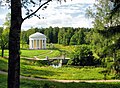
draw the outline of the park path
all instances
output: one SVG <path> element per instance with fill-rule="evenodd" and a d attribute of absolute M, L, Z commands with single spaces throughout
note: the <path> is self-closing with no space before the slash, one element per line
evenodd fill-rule
<path fill-rule="evenodd" d="M 81 82 L 86 82 L 90 83 L 103 82 L 120 82 L 120 80 L 62 80 L 52 79 L 48 79 L 36 78 L 30 77 L 20 76 L 20 78 L 24 79 L 33 80 L 42 81 L 40 80 L 44 81 L 48 81 L 59 82 L 65 83 L 76 82 L 76 83 Z M 1 71 L 0 70 L 0 74 L 8 75 L 7 74 L 7 72 Z"/>

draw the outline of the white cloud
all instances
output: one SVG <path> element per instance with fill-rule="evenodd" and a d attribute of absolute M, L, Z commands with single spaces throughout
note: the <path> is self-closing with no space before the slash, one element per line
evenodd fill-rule
<path fill-rule="evenodd" d="M 45 19 L 38 20 L 38 18 L 33 17 L 33 18 L 28 21 L 30 22 L 25 21 L 27 22 L 24 24 L 28 25 L 32 25 L 29 27 L 33 26 L 34 27 L 47 27 L 51 26 L 56 27 L 56 26 L 63 27 L 92 27 L 91 22 L 91 20 L 90 19 L 86 19 L 85 15 L 85 11 L 88 6 L 89 8 L 89 4 L 90 5 L 94 2 L 90 2 L 93 0 L 79 0 L 81 1 L 75 0 L 74 4 L 73 2 L 72 4 L 71 1 L 68 3 L 64 3 L 63 5 L 63 2 L 60 6 L 60 4 L 56 5 L 55 3 L 57 2 L 52 2 L 50 5 L 50 7 L 44 11 L 43 12 L 42 10 L 38 12 L 42 14 L 40 15 L 45 17 Z M 52 5 L 55 4 L 55 6 Z"/>
<path fill-rule="evenodd" d="M 37 13 L 41 15 L 41 17 L 43 17 L 46 19 L 38 19 L 37 17 L 33 17 L 29 19 L 28 19 L 25 21 L 24 22 L 22 26 L 22 29 L 27 29 L 31 27 L 47 27 L 51 26 L 56 27 L 56 26 L 61 27 L 91 27 L 91 21 L 92 20 L 86 19 L 85 15 L 84 17 L 85 13 L 86 8 L 93 4 L 96 1 L 94 0 L 71 0 L 73 1 L 69 0 L 69 1 L 67 0 L 66 4 L 65 2 L 60 3 L 62 4 L 53 1 L 52 3 L 51 1 L 47 9 L 45 10 L 41 10 Z M 5 15 L 3 18 L 2 13 L 0 13 L 0 16 L 2 16 L 1 19 L 2 21 L 4 17 L 5 19 Z M 35 6 L 34 11 L 36 8 Z M 26 15 L 22 16 L 25 17 L 25 16 Z"/>

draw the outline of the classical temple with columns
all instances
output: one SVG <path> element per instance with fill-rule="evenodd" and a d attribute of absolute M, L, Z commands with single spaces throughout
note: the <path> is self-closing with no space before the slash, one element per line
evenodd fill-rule
<path fill-rule="evenodd" d="M 46 49 L 46 36 L 44 34 L 37 32 L 29 36 L 29 49 Z"/>

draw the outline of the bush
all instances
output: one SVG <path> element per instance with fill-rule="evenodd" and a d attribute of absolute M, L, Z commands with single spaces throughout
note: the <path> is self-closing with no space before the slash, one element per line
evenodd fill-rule
<path fill-rule="evenodd" d="M 99 62 L 97 61 L 95 61 L 94 58 L 93 54 L 90 47 L 87 45 L 81 45 L 76 47 L 74 52 L 72 52 L 70 56 L 71 58 L 68 62 L 68 64 L 78 66 L 90 66 L 95 65 L 96 62 Z"/>

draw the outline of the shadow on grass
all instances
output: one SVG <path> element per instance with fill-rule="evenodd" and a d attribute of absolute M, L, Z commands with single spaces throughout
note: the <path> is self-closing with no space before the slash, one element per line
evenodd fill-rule
<path fill-rule="evenodd" d="M 0 58 L 0 70 L 5 71 L 9 70 L 8 69 L 8 64 L 6 60 L 2 58 Z"/>
<path fill-rule="evenodd" d="M 21 82 L 21 86 L 23 86 L 23 88 L 120 88 L 120 83 L 88 83 L 84 82 L 76 83 L 73 82 L 69 83 L 63 83 L 57 82 L 43 81 L 36 81 L 38 82 L 32 81 L 22 80 Z"/>
<path fill-rule="evenodd" d="M 25 69 L 21 70 L 21 75 L 25 76 L 30 77 L 38 78 L 47 79 L 46 77 L 50 77 L 56 75 L 56 73 L 52 71 L 45 70 L 41 70 L 29 69 L 27 69 L 23 70 Z"/>
<path fill-rule="evenodd" d="M 120 88 L 120 82 L 106 83 L 88 83 L 84 82 L 74 83 L 76 82 L 66 83 L 55 82 L 49 81 L 39 81 L 33 80 L 21 79 L 20 86 L 20 88 Z M 0 88 L 7 88 L 7 76 L 5 75 L 1 75 L 0 73 Z"/>

